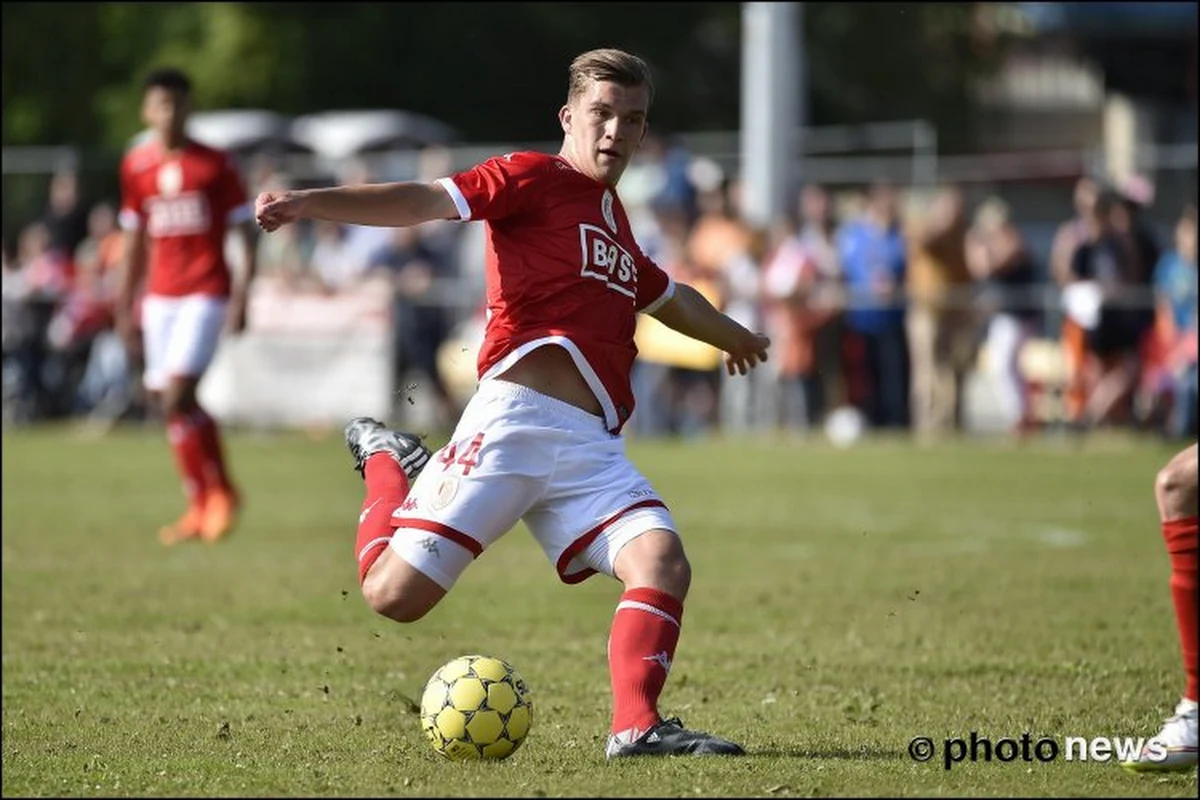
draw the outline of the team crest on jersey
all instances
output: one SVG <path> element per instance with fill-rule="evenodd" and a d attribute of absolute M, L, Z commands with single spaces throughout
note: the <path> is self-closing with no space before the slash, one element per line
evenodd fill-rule
<path fill-rule="evenodd" d="M 458 478 L 454 476 L 445 476 L 441 481 L 436 491 L 435 496 L 431 505 L 435 510 L 439 510 L 443 509 L 451 503 L 456 495 L 458 490 L 459 482 Z"/>
<path fill-rule="evenodd" d="M 181 166 L 176 162 L 169 162 L 161 165 L 157 172 L 157 188 L 160 195 L 170 197 L 178 194 L 183 187 L 183 178 Z"/>
<path fill-rule="evenodd" d="M 606 190 L 602 196 L 601 209 L 602 215 L 607 225 L 614 234 L 618 231 L 613 209 L 614 200 L 611 190 Z"/>

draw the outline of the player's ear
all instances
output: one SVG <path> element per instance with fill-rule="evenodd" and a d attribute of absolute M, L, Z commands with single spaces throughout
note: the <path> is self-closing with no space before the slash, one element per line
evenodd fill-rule
<path fill-rule="evenodd" d="M 571 110 L 569 105 L 564 105 L 560 108 L 559 115 L 560 124 L 564 133 L 569 134 L 571 131 L 571 123 L 572 119 Z"/>

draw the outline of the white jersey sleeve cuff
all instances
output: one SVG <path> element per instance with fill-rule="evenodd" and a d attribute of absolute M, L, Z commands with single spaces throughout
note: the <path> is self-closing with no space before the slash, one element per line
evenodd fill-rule
<path fill-rule="evenodd" d="M 641 313 L 652 314 L 658 310 L 676 294 L 676 284 L 674 280 L 669 278 L 668 284 L 662 295 L 641 310 Z"/>
<path fill-rule="evenodd" d="M 441 178 L 436 181 L 447 191 L 454 203 L 458 212 L 461 221 L 470 221 L 472 217 L 471 209 L 464 195 L 451 178 Z"/>
<path fill-rule="evenodd" d="M 118 224 L 121 229 L 127 231 L 136 231 L 142 228 L 142 224 L 140 216 L 134 211 L 127 209 L 122 209 L 118 215 Z"/>
<path fill-rule="evenodd" d="M 250 220 L 253 214 L 251 206 L 248 202 L 231 210 L 227 216 L 227 224 L 232 225 L 237 225 Z"/>

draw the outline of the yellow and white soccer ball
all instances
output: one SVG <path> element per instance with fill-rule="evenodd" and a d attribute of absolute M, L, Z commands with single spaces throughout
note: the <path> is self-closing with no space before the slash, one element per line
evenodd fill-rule
<path fill-rule="evenodd" d="M 439 668 L 428 680 L 421 698 L 421 724 L 435 751 L 453 761 L 486 759 L 497 760 L 506 758 L 518 749 L 530 731 L 533 715 L 533 707 L 527 685 L 511 665 L 501 659 L 480 655 L 465 655 L 454 659 Z"/>

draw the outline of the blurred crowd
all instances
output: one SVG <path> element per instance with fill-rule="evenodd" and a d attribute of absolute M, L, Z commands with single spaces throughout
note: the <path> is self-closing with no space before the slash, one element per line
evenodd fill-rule
<path fill-rule="evenodd" d="M 1161 235 L 1149 218 L 1154 193 L 1138 180 L 1115 186 L 1083 176 L 1074 189 L 1074 215 L 1061 223 L 1047 257 L 1039 259 L 1005 201 L 950 185 L 922 191 L 880 183 L 853 189 L 804 185 L 788 213 L 764 229 L 744 220 L 739 179 L 666 140 L 651 136 L 620 188 L 642 249 L 674 277 L 692 284 L 731 316 L 773 338 L 769 369 L 729 379 L 717 358 L 671 357 L 669 349 L 650 347 L 634 368 L 639 407 L 630 426 L 634 435 L 804 431 L 848 415 L 864 427 L 935 434 L 963 429 L 967 378 L 982 373 L 1003 427 L 1021 433 L 1054 423 L 1081 430 L 1104 426 L 1132 426 L 1176 437 L 1195 435 L 1197 382 L 1196 215 L 1194 205 L 1168 213 L 1176 220 L 1170 235 Z M 52 177 L 45 213 L 4 246 L 3 285 L 4 418 L 7 424 L 82 415 L 110 421 L 141 416 L 140 386 L 113 331 L 112 308 L 123 247 L 112 199 L 86 204 L 75 174 L 67 170 Z M 291 226 L 257 241 L 258 282 L 276 292 L 332 294 L 351 291 L 383 276 L 394 289 L 395 378 L 418 375 L 433 387 L 442 420 L 453 420 L 457 402 L 437 353 L 449 342 L 477 336 L 482 315 L 482 228 L 447 222 L 399 230 L 320 223 Z M 250 193 L 296 184 L 269 158 L 246 166 Z M 451 173 L 450 153 L 433 148 L 419 160 L 417 179 L 431 179 Z M 351 161 L 336 179 L 345 182 L 382 180 L 359 161 Z M 1030 343 L 1052 353 L 1061 371 L 1031 368 Z"/>

